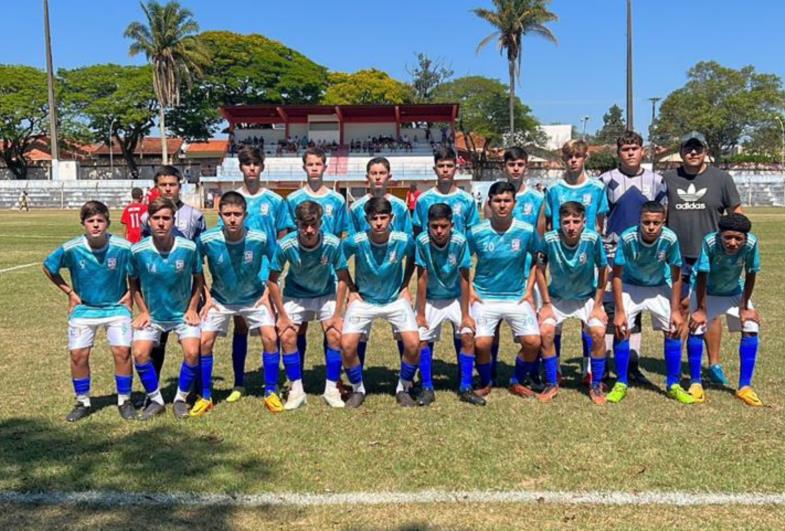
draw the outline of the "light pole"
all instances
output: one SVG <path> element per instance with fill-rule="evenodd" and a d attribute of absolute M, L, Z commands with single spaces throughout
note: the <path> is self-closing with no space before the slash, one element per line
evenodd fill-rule
<path fill-rule="evenodd" d="M 627 0 L 626 4 L 627 8 L 627 61 L 626 100 L 627 104 L 626 115 L 626 128 L 629 132 L 634 130 L 633 119 L 633 109 L 634 105 L 633 98 L 633 52 L 632 29 L 632 0 Z"/>
<path fill-rule="evenodd" d="M 43 4 L 44 12 L 46 62 L 47 66 L 47 80 L 48 92 L 50 149 L 52 161 L 52 180 L 58 179 L 59 171 L 59 152 L 57 130 L 57 111 L 54 87 L 53 63 L 52 59 L 49 17 L 48 1 L 44 0 Z"/>
<path fill-rule="evenodd" d="M 785 169 L 785 124 L 782 119 L 777 113 L 774 116 L 778 122 L 780 126 L 781 132 L 781 170 Z"/>
<path fill-rule="evenodd" d="M 585 141 L 586 137 L 586 130 L 587 122 L 588 122 L 590 118 L 588 115 L 584 116 L 582 120 L 583 124 L 582 131 L 582 136 Z"/>
<path fill-rule="evenodd" d="M 113 171 L 113 128 L 117 118 L 113 117 L 110 123 L 109 132 L 109 146 L 110 168 L 110 179 L 113 179 L 114 176 Z"/>
<path fill-rule="evenodd" d="M 654 128 L 656 116 L 656 103 L 662 98 L 658 97 L 652 97 L 647 99 L 652 103 L 652 110 L 651 121 L 649 129 L 649 136 L 651 153 L 652 171 L 655 171 L 656 159 L 656 145 L 654 139 Z"/>

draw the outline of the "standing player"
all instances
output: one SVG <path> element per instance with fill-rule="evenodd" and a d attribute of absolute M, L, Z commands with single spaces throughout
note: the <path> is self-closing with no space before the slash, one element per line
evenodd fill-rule
<path fill-rule="evenodd" d="M 323 398 L 332 407 L 345 407 L 338 388 L 341 369 L 341 341 L 342 319 L 347 293 L 347 285 L 351 282 L 339 239 L 333 235 L 321 231 L 322 207 L 313 201 L 303 201 L 296 209 L 297 232 L 288 235 L 281 239 L 270 269 L 269 287 L 270 297 L 277 311 L 284 366 L 292 386 L 284 409 L 295 409 L 306 403 L 306 395 L 303 388 L 301 359 L 297 344 L 298 330 L 310 321 L 319 320 L 328 343 L 325 354 L 326 378 Z M 288 263 L 282 296 L 278 280 Z"/>
<path fill-rule="evenodd" d="M 396 401 L 403 407 L 417 406 L 417 401 L 411 395 L 412 381 L 417 368 L 419 340 L 418 328 L 412 307 L 408 284 L 413 271 L 414 245 L 410 234 L 389 230 L 392 223 L 392 206 L 387 199 L 374 197 L 368 200 L 365 207 L 367 220 L 372 230 L 356 234 L 344 241 L 344 254 L 347 260 L 353 256 L 355 260 L 355 271 L 356 287 L 351 286 L 350 300 L 345 314 L 342 338 L 343 364 L 354 391 L 346 401 L 346 406 L 354 408 L 361 406 L 365 398 L 365 389 L 363 383 L 363 367 L 356 352 L 362 335 L 368 336 L 374 319 L 388 320 L 399 333 L 404 346 L 401 362 L 401 370 L 396 391 Z M 407 263 L 404 270 L 404 259 Z"/>
<path fill-rule="evenodd" d="M 263 349 L 261 358 L 265 379 L 264 404 L 268 410 L 275 413 L 283 411 L 283 407 L 276 393 L 280 359 L 276 342 L 277 338 L 273 316 L 263 300 L 266 261 L 272 260 L 276 247 L 275 240 L 269 240 L 265 232 L 249 228 L 246 219 L 247 205 L 244 197 L 239 192 L 229 191 L 221 196 L 219 210 L 222 225 L 201 234 L 197 243 L 200 258 L 207 260 L 212 279 L 211 289 L 205 291 L 205 303 L 201 313 L 201 396 L 190 412 L 190 416 L 200 416 L 213 409 L 212 392 L 213 348 L 217 335 L 226 336 L 230 319 L 239 317 L 252 330 L 260 330 Z"/>
<path fill-rule="evenodd" d="M 760 316 L 752 306 L 751 299 L 757 274 L 760 270 L 760 258 L 758 240 L 751 232 L 751 224 L 748 218 L 741 214 L 729 214 L 718 219 L 718 232 L 710 234 L 703 240 L 701 253 L 692 273 L 691 313 L 689 326 L 691 334 L 688 341 L 688 356 L 691 378 L 690 394 L 699 402 L 706 400 L 701 383 L 701 364 L 703 345 L 703 335 L 708 327 L 725 314 L 729 332 L 741 332 L 741 339 L 739 348 L 740 364 L 739 388 L 735 395 L 750 407 L 764 405 L 750 385 L 755 367 L 759 343 L 758 339 Z M 709 352 L 710 356 L 719 356 L 719 344 L 716 344 L 717 352 Z M 742 269 L 745 273 L 744 282 L 740 278 Z M 713 344 L 709 342 L 709 348 L 714 348 Z"/>
<path fill-rule="evenodd" d="M 132 371 L 130 354 L 131 338 L 131 314 L 127 280 L 131 255 L 131 243 L 107 232 L 110 222 L 108 208 L 102 203 L 95 201 L 87 201 L 80 210 L 80 219 L 85 231 L 84 235 L 66 242 L 47 257 L 43 264 L 44 274 L 69 298 L 68 343 L 71 360 L 71 375 L 77 403 L 65 419 L 69 422 L 78 421 L 93 412 L 90 399 L 91 379 L 89 360 L 96 332 L 100 328 L 104 328 L 114 359 L 119 412 L 122 418 L 129 420 L 135 418 L 136 412 L 130 400 L 132 385 Z M 68 285 L 60 274 L 62 268 L 68 268 L 71 277 L 72 287 Z"/>
<path fill-rule="evenodd" d="M 143 201 L 143 190 L 135 186 L 131 193 L 132 199 L 131 203 L 126 206 L 121 216 L 121 222 L 125 227 L 125 239 L 131 243 L 136 243 L 142 239 L 142 228 L 141 223 L 142 217 L 147 211 L 147 206 Z"/>
<path fill-rule="evenodd" d="M 605 347 L 603 339 L 607 317 L 601 305 L 607 278 L 607 261 L 601 238 L 597 233 L 585 227 L 586 223 L 585 208 L 580 202 L 568 201 L 559 207 L 559 229 L 546 232 L 542 251 L 537 269 L 537 284 L 543 299 L 540 311 L 540 328 L 542 339 L 543 364 L 545 369 L 546 387 L 537 398 L 543 401 L 549 401 L 558 394 L 557 361 L 554 340 L 557 328 L 568 318 L 578 318 L 588 330 L 592 341 L 590 397 L 595 404 L 605 404 L 606 398 L 601 384 L 605 369 Z M 545 268 L 547 264 L 550 274 L 550 284 L 545 288 Z"/>
<path fill-rule="evenodd" d="M 131 268 L 129 272 L 131 291 L 140 312 L 134 320 L 133 354 L 136 368 L 150 402 L 142 411 L 141 420 L 147 420 L 164 412 L 165 408 L 159 385 L 159 378 L 151 360 L 151 353 L 163 333 L 175 331 L 182 347 L 184 360 L 181 366 L 177 393 L 173 404 L 175 418 L 186 418 L 190 412 L 186 399 L 198 371 L 200 344 L 200 321 L 197 309 L 203 286 L 202 264 L 195 243 L 174 233 L 176 205 L 167 197 L 160 197 L 148 206 L 149 224 L 153 234 L 132 247 Z"/>

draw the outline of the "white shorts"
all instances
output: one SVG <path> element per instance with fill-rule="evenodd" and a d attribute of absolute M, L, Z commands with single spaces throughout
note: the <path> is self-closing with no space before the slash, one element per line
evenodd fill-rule
<path fill-rule="evenodd" d="M 396 332 L 417 332 L 418 328 L 414 312 L 410 304 L 405 299 L 399 299 L 385 305 L 376 305 L 361 301 L 355 301 L 349 304 L 344 317 L 343 334 L 350 334 L 355 333 L 369 335 L 372 323 L 376 319 L 383 319 L 390 322 Z"/>
<path fill-rule="evenodd" d="M 151 322 L 148 326 L 140 330 L 134 329 L 133 334 L 133 341 L 151 341 L 157 345 L 160 340 L 161 333 L 174 331 L 177 335 L 179 340 L 190 338 L 200 339 L 201 333 L 200 326 L 193 326 L 189 325 L 184 322 L 180 323 L 161 323 Z"/>
<path fill-rule="evenodd" d="M 254 330 L 266 326 L 275 327 L 275 322 L 269 310 L 265 305 L 254 306 L 223 305 L 213 300 L 213 307 L 209 308 L 207 318 L 201 322 L 201 330 L 205 332 L 216 332 L 221 336 L 226 336 L 230 322 L 234 316 L 241 316 L 247 324 L 249 330 Z"/>
<path fill-rule="evenodd" d="M 482 303 L 476 302 L 471 306 L 471 313 L 476 322 L 476 337 L 493 337 L 498 324 L 503 320 L 509 324 L 515 337 L 540 335 L 539 328 L 535 311 L 527 301 L 520 302 L 514 301 L 486 301 Z"/>
<path fill-rule="evenodd" d="M 706 311 L 707 323 L 711 324 L 713 320 L 724 315 L 726 316 L 727 325 L 729 332 L 736 332 L 759 333 L 759 324 L 753 321 L 746 321 L 743 328 L 739 316 L 739 306 L 741 299 L 741 295 L 721 296 L 713 296 L 706 294 Z M 690 313 L 694 312 L 697 307 L 697 298 L 695 292 L 690 292 Z M 696 331 L 697 334 L 702 334 L 706 332 L 704 327 Z M 748 304 L 750 308 L 754 308 L 750 300 Z"/>
<path fill-rule="evenodd" d="M 650 312 L 653 330 L 670 331 L 671 305 L 670 300 L 672 289 L 668 286 L 654 286 L 650 287 L 633 285 L 625 285 L 622 297 L 628 323 L 630 327 L 639 314 L 645 311 Z"/>
<path fill-rule="evenodd" d="M 297 325 L 315 320 L 324 321 L 333 317 L 335 312 L 336 304 L 336 300 L 335 295 L 327 295 L 322 297 L 310 298 L 284 298 L 284 308 L 291 321 Z"/>
<path fill-rule="evenodd" d="M 594 301 L 592 297 L 585 300 L 565 300 L 552 298 L 551 301 L 555 319 L 547 319 L 542 323 L 558 327 L 565 321 L 570 318 L 576 318 L 580 320 L 589 327 L 600 327 L 605 328 L 606 325 L 596 318 L 589 318 L 594 308 Z"/>
<path fill-rule="evenodd" d="M 419 328 L 420 340 L 422 341 L 431 342 L 440 340 L 442 325 L 445 321 L 451 322 L 456 333 L 456 337 L 463 333 L 470 333 L 471 330 L 461 330 L 462 317 L 460 305 L 460 301 L 456 299 L 451 300 L 426 300 L 425 311 L 425 316 L 428 326 Z"/>
<path fill-rule="evenodd" d="M 127 316 L 113 316 L 115 317 L 95 318 L 76 318 L 68 320 L 68 350 L 88 348 L 93 346 L 96 333 L 99 328 L 105 328 L 107 340 L 110 346 L 123 347 L 130 347 L 132 339 L 132 333 L 131 318 Z"/>

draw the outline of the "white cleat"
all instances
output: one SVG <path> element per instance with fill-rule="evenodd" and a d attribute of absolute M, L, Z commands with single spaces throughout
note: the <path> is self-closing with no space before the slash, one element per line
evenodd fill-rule
<path fill-rule="evenodd" d="M 345 404 L 341 397 L 340 391 L 336 388 L 328 390 L 325 390 L 325 392 L 322 396 L 325 401 L 330 407 L 337 408 L 344 408 Z"/>
<path fill-rule="evenodd" d="M 301 391 L 296 393 L 290 391 L 286 402 L 284 406 L 284 410 L 288 411 L 297 409 L 307 403 L 307 396 L 305 392 Z"/>

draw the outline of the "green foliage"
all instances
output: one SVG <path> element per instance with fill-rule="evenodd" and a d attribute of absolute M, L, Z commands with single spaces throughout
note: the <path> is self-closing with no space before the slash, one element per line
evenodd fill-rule
<path fill-rule="evenodd" d="M 347 104 L 395 104 L 410 103 L 414 101 L 415 96 L 411 87 L 390 77 L 387 73 L 374 69 L 360 70 L 351 74 L 337 72 L 329 74 L 328 81 L 328 86 L 321 103 L 332 105 Z"/>
<path fill-rule="evenodd" d="M 46 73 L 30 66 L 0 65 L 0 153 L 7 167 L 20 179 L 26 177 L 26 164 L 24 155 L 33 140 L 40 135 L 46 134 L 48 130 L 48 106 Z"/>
<path fill-rule="evenodd" d="M 424 53 L 416 53 L 418 63 L 416 67 L 409 72 L 412 77 L 411 85 L 414 91 L 416 103 L 427 103 L 432 101 L 433 92 L 442 84 L 453 75 L 453 71 L 443 65 L 440 60 L 432 60 Z"/>
<path fill-rule="evenodd" d="M 618 167 L 619 163 L 618 159 L 612 152 L 604 151 L 599 151 L 590 155 L 586 162 L 585 169 L 603 172 L 605 172 Z"/>
<path fill-rule="evenodd" d="M 615 145 L 617 138 L 626 130 L 626 123 L 623 117 L 623 109 L 615 104 L 609 108 L 608 112 L 603 115 L 603 125 L 596 133 L 595 137 L 597 142 L 606 145 Z"/>

